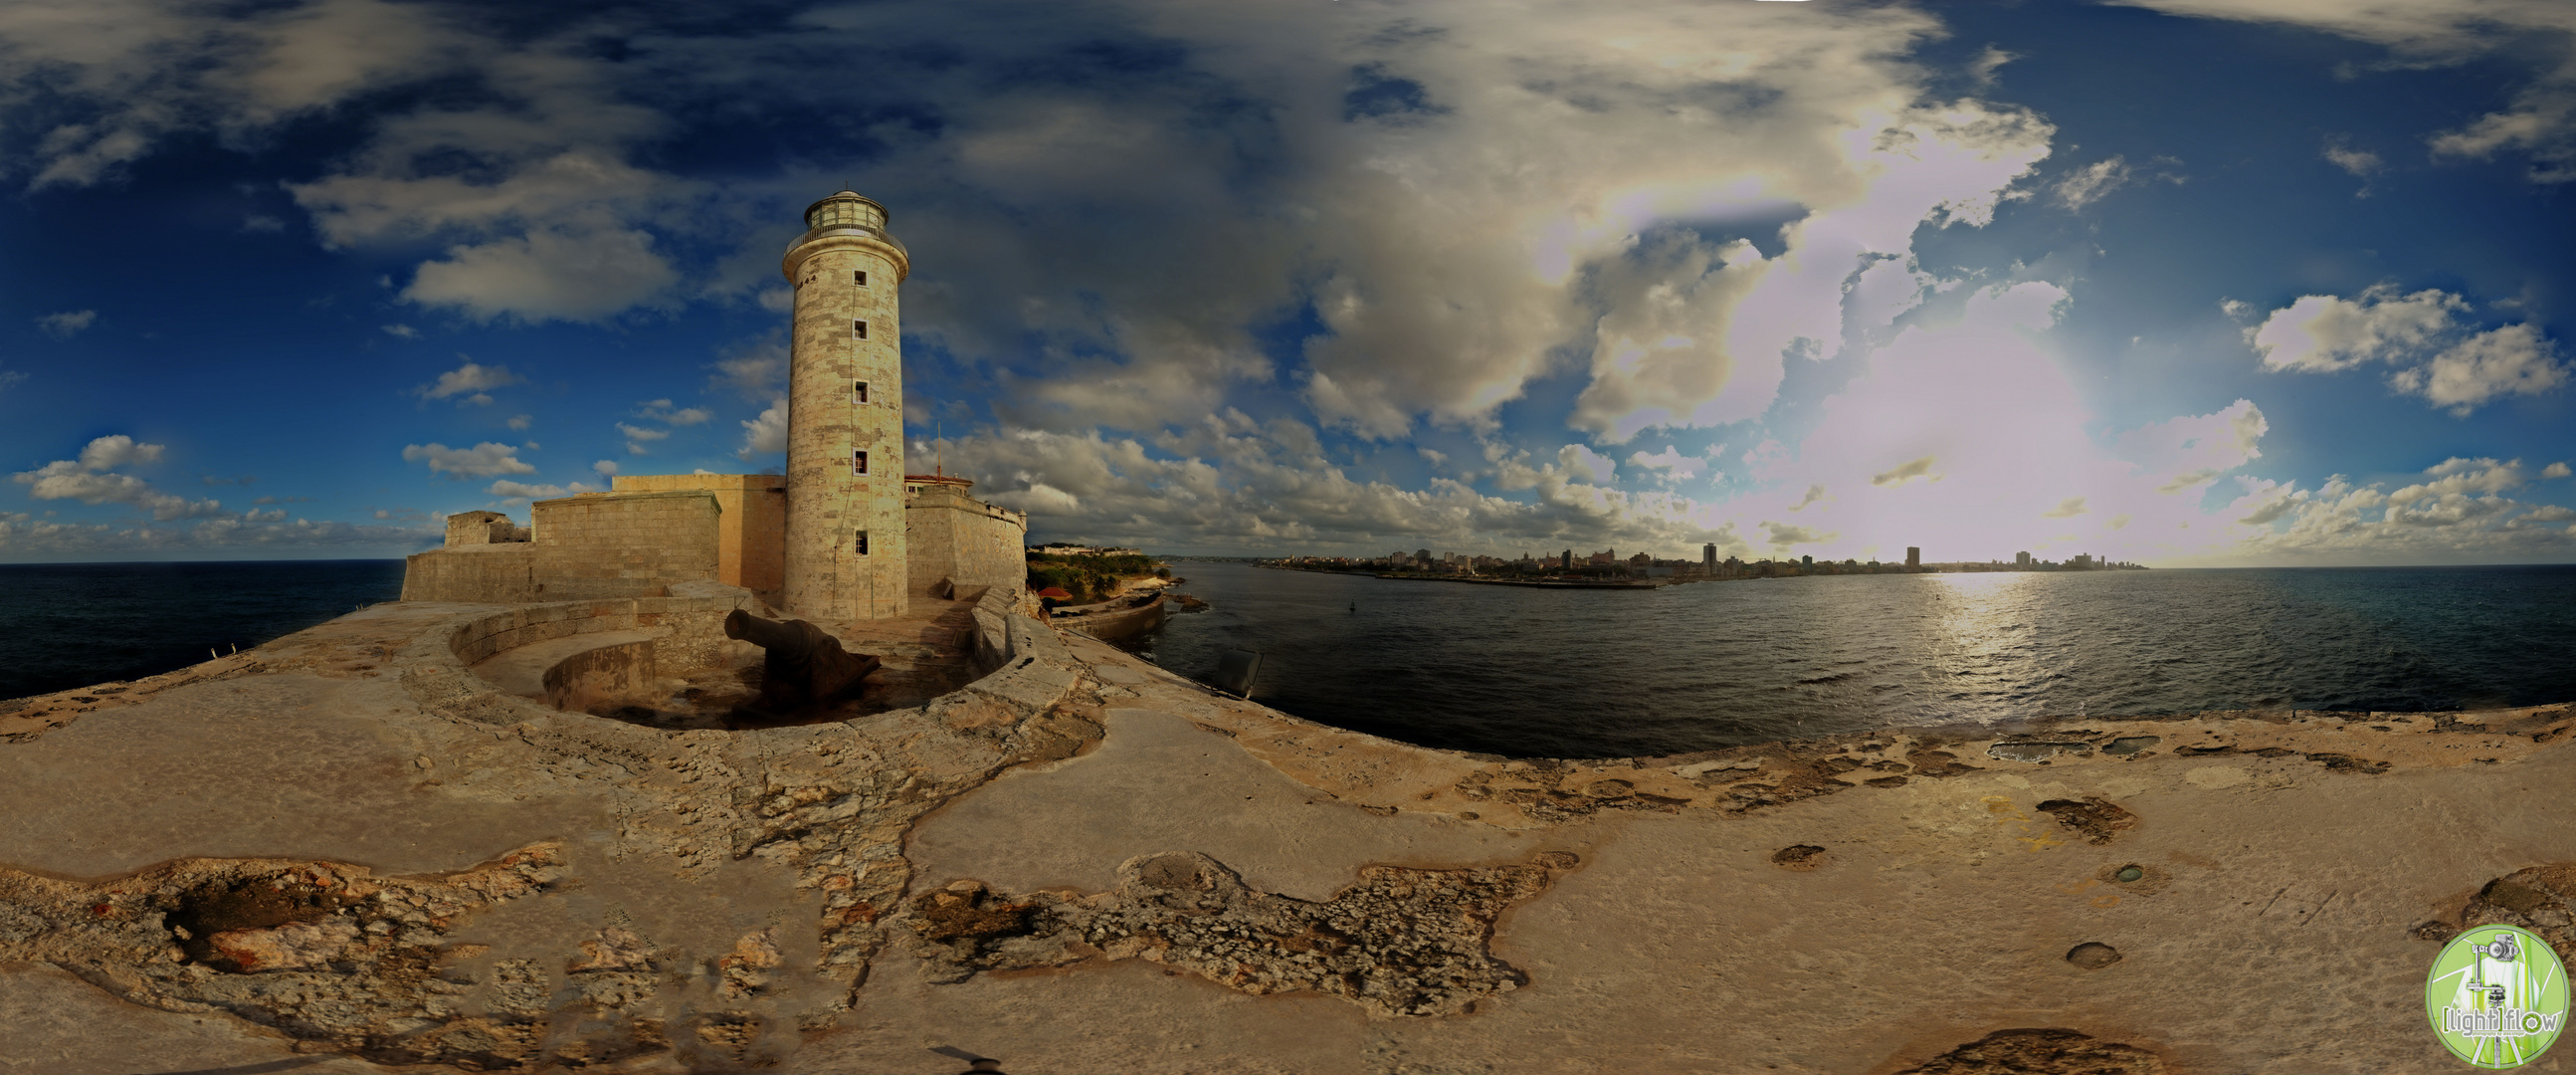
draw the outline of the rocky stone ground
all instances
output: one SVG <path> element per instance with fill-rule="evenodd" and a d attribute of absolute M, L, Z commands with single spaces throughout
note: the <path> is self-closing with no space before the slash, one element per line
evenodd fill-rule
<path fill-rule="evenodd" d="M 1983 1073 L 2366 1072 L 2447 1069 L 2421 1014 L 2420 983 L 2440 940 L 2479 922 L 2524 924 L 2576 958 L 2576 833 L 2562 805 L 2576 786 L 2576 711 L 2561 707 L 2464 714 L 2240 713 L 1899 730 L 1659 759 L 1559 762 L 1434 752 L 1316 725 L 1209 692 L 1096 642 L 1047 634 L 1001 678 L 912 705 L 799 728 L 673 730 L 549 710 L 480 681 L 440 647 L 466 606 L 388 605 L 173 675 L 0 705 L 0 1019 L 0 1072 L 485 1070 L 947 1072 L 937 1046 L 1004 1058 L 1011 1072 L 1443 1073 L 1624 1070 Z M 2576 1070 L 2554 1053 L 2527 1070 Z"/>

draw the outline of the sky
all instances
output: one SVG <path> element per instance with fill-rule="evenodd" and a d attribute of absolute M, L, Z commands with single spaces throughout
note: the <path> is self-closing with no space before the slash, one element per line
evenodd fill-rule
<path fill-rule="evenodd" d="M 374 0 L 13 0 L 0 10 L 0 562 L 395 557 L 436 545 L 443 516 L 607 487 L 612 476 L 782 469 L 787 288 L 778 264 L 807 204 L 847 185 L 883 203 L 915 262 L 901 293 L 909 468 L 971 477 L 977 496 L 1031 513 L 1030 540 L 1123 543 L 1166 554 L 1645 553 L 1945 561 L 2093 555 L 2163 567 L 2576 562 L 2576 5 L 2559 0 L 2169 0 L 1898 3 L 1879 0 L 1305 0 L 445 3 Z"/>

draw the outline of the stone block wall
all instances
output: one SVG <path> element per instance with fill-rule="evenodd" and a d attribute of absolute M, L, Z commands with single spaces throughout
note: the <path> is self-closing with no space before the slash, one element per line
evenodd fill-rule
<path fill-rule="evenodd" d="M 716 581 L 753 590 L 774 600 L 784 586 L 784 554 L 786 503 L 785 478 L 779 475 L 687 475 L 614 476 L 613 493 L 704 491 L 714 496 L 718 507 Z"/>
<path fill-rule="evenodd" d="M 767 617 L 776 614 L 749 594 L 709 596 L 637 598 L 546 604 L 488 614 L 457 623 L 443 647 L 468 666 L 510 649 L 580 634 L 634 630 L 653 633 L 653 663 L 647 671 L 652 675 L 681 675 L 695 668 L 757 661 L 758 647 L 726 638 L 721 630 L 724 617 L 737 608 Z"/>
<path fill-rule="evenodd" d="M 535 503 L 534 600 L 547 601 L 656 596 L 672 583 L 717 578 L 719 559 L 719 511 L 716 496 L 703 490 L 580 495 Z"/>
<path fill-rule="evenodd" d="M 530 541 L 529 528 L 513 526 L 505 514 L 489 511 L 470 511 L 447 516 L 445 544 L 449 548 Z"/>
<path fill-rule="evenodd" d="M 404 601 L 436 601 L 472 603 L 517 603 L 535 600 L 534 567 L 536 558 L 534 545 L 522 542 L 505 544 L 474 544 L 429 551 L 409 557 L 401 597 Z"/>
<path fill-rule="evenodd" d="M 1014 592 L 1024 587 L 1026 577 L 1025 546 L 1027 515 L 984 503 L 968 496 L 963 485 L 934 481 L 909 484 L 906 511 L 908 582 L 914 593 L 922 593 L 942 578 L 952 579 L 961 586 L 991 586 Z"/>

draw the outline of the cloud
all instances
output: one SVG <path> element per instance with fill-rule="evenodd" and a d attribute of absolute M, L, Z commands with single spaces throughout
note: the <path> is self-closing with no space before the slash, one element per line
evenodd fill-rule
<path fill-rule="evenodd" d="M 1570 473 L 1578 472 L 1597 483 L 1607 483 L 1613 480 L 1616 463 L 1609 457 L 1595 452 L 1581 445 L 1570 444 L 1563 447 L 1558 454 L 1558 464 Z"/>
<path fill-rule="evenodd" d="M 1800 511 L 1807 507 L 1820 501 L 1825 498 L 1825 488 L 1820 485 L 1810 485 L 1806 492 L 1796 503 L 1789 506 L 1788 511 Z"/>
<path fill-rule="evenodd" d="M 493 482 L 487 491 L 496 496 L 514 500 L 561 497 L 573 493 L 596 491 L 596 487 L 579 482 L 573 482 L 568 485 L 540 484 L 531 484 L 505 479 Z"/>
<path fill-rule="evenodd" d="M 2571 472 L 2568 462 L 2552 462 L 2545 467 L 2542 473 L 2543 479 L 2555 479 L 2569 477 Z"/>
<path fill-rule="evenodd" d="M 22 372 L 5 370 L 0 370 L 0 390 L 4 390 L 17 383 L 27 379 L 28 375 Z"/>
<path fill-rule="evenodd" d="M 35 470 L 14 474 L 11 480 L 29 486 L 29 497 L 40 500 L 75 500 L 87 504 L 124 503 L 148 512 L 158 521 L 209 517 L 223 512 L 219 500 L 191 500 L 159 491 L 143 479 L 111 472 L 112 468 L 160 461 L 165 451 L 162 445 L 138 443 L 125 434 L 94 438 L 75 460 L 56 460 Z"/>
<path fill-rule="evenodd" d="M 1873 349 L 1846 386 L 1822 399 L 1820 417 L 1798 442 L 1747 453 L 1760 487 L 1730 500 L 1687 510 L 1686 517 L 1710 529 L 1732 523 L 1748 531 L 1783 519 L 1798 506 L 1797 525 L 1818 558 L 1891 558 L 1906 546 L 1921 546 L 1932 560 L 2001 558 L 2023 549 L 2056 557 L 2082 551 L 2135 560 L 2157 560 L 2234 548 L 2247 532 L 2232 520 L 2205 509 L 2200 499 L 2158 491 L 2184 474 L 2202 488 L 2257 457 L 2266 422 L 2250 401 L 2106 434 L 2047 340 L 2069 299 L 2053 284 L 2032 282 L 1960 290 L 1935 317 L 1916 320 Z"/>
<path fill-rule="evenodd" d="M 784 343 L 775 338 L 766 338 L 743 346 L 728 357 L 708 367 L 716 372 L 708 379 L 708 391 L 727 390 L 753 402 L 771 399 L 785 388 L 788 365 L 788 353 Z"/>
<path fill-rule="evenodd" d="M 2558 388 L 2569 381 L 2570 368 L 2556 357 L 2556 346 L 2530 324 L 2515 324 L 2473 334 L 2454 318 L 2471 308 L 2464 298 L 2434 288 L 2401 296 L 2385 283 L 2366 290 L 2355 300 L 2319 295 L 2304 296 L 2244 332 L 2266 369 L 2332 373 L 2374 360 L 2404 366 L 2389 377 L 2389 385 L 2402 394 L 2418 396 L 2463 418 L 2481 405 L 2504 395 L 2537 395 Z"/>
<path fill-rule="evenodd" d="M 2121 156 L 2115 156 L 2074 170 L 2056 184 L 2055 193 L 2060 203 L 2069 209 L 2079 211 L 2132 180 L 2132 171 Z"/>
<path fill-rule="evenodd" d="M 456 39 L 433 12 L 411 5 L 359 0 L 335 0 L 255 11 L 115 0 L 88 3 L 15 5 L 0 23 L 0 44 L 45 63 L 20 65 L 18 97 L 41 84 L 50 122 L 7 171 L 31 176 L 28 187 L 81 186 L 110 180 L 172 136 L 203 129 L 235 144 L 259 131 L 354 95 L 434 73 L 456 61 Z"/>
<path fill-rule="evenodd" d="M 67 339 L 91 326 L 97 318 L 96 310 L 86 310 L 59 312 L 35 318 L 38 328 L 44 333 L 57 339 Z"/>
<path fill-rule="evenodd" d="M 483 442 L 470 449 L 453 449 L 441 444 L 407 445 L 401 453 L 405 461 L 426 461 L 433 474 L 444 472 L 453 480 L 536 473 L 536 468 L 515 458 L 516 447 L 492 442 Z"/>
<path fill-rule="evenodd" d="M 2556 347 L 2529 324 L 2515 324 L 2478 334 L 2440 352 L 2426 365 L 2393 373 L 2389 384 L 2403 394 L 2420 396 L 2462 418 L 2482 404 L 2504 395 L 2537 395 L 2562 386 L 2569 380 L 2569 367 L 2555 357 Z"/>
<path fill-rule="evenodd" d="M 1280 383 L 1298 393 L 1321 423 L 1375 439 L 1399 438 L 1420 424 L 1482 430 L 1570 345 L 1592 355 L 1575 427 L 1607 445 L 1658 425 L 1716 425 L 1762 414 L 1778 394 L 1784 353 L 1829 354 L 1842 342 L 1842 281 L 1869 259 L 1907 253 L 1919 224 L 1982 224 L 2004 189 L 2047 151 L 2048 126 L 2028 111 L 1927 95 L 1929 74 L 1898 59 L 1939 28 L 1929 16 L 1896 8 L 1867 21 L 1795 19 L 1742 4 L 1690 8 L 1629 1 L 1491 15 L 1474 4 L 1332 9 L 1343 21 L 1244 19 L 1210 9 L 1159 7 L 1135 31 L 1172 44 L 1181 68 L 1165 79 L 995 92 L 989 77 L 1066 51 L 1100 32 L 1086 25 L 1001 43 L 979 35 L 968 68 L 914 85 L 947 120 L 940 140 L 889 156 L 864 182 L 890 202 L 940 205 L 906 241 L 980 252 L 943 273 L 938 290 L 907 291 L 907 323 L 964 362 L 994 368 L 1001 419 L 1022 428 L 1158 430 L 1176 413 L 1209 413 L 1235 385 Z M 836 9 L 815 36 L 940 33 L 901 5 Z M 1244 327 L 1308 306 L 1323 329 L 1278 361 Z M 1210 93 L 1262 103 L 1262 127 L 1212 138 L 1203 119 Z M 1247 186 L 1239 163 L 1249 143 L 1275 162 Z M 1066 274 L 1076 262 L 1120 264 L 1118 274 Z"/>
<path fill-rule="evenodd" d="M 2369 151 L 2351 149 L 2340 137 L 2329 140 L 2324 147 L 2323 154 L 2327 160 L 2356 177 L 2366 179 L 2384 169 L 2384 163 L 2378 155 Z"/>
<path fill-rule="evenodd" d="M 647 443 L 667 439 L 670 435 L 669 431 L 636 426 L 621 422 L 615 426 L 627 440 L 627 448 L 630 454 L 640 455 L 648 453 Z"/>
<path fill-rule="evenodd" d="M 1713 540 L 1732 553 L 1751 551 L 1735 534 L 1683 518 L 1692 502 L 1667 493 L 1636 493 L 1595 485 L 1594 456 L 1562 451 L 1546 462 L 1507 449 L 1489 459 L 1513 495 L 1486 494 L 1445 476 L 1417 491 L 1363 478 L 1321 456 L 1313 427 L 1294 421 L 1257 422 L 1236 412 L 1222 414 L 1155 441 L 999 427 L 951 437 L 940 446 L 948 472 L 977 480 L 977 493 L 996 503 L 1033 512 L 1033 532 L 1041 540 L 1055 537 L 1208 549 L 1352 548 L 1418 547 L 1422 544 L 1517 554 L 1566 544 L 1610 542 L 1623 549 L 1663 549 L 1666 555 L 1695 554 L 1701 542 Z"/>
<path fill-rule="evenodd" d="M 490 404 L 494 400 L 486 393 L 489 389 L 522 383 L 524 379 L 513 374 L 504 366 L 485 367 L 469 360 L 457 369 L 441 374 L 434 385 L 424 386 L 415 390 L 428 399 L 443 399 L 463 395 L 462 403 Z"/>
<path fill-rule="evenodd" d="M 2317 488 L 2239 477 L 2242 493 L 2222 511 L 2239 525 L 2231 544 L 2211 551 L 2233 561 L 2408 564 L 2435 559 L 2470 559 L 2488 562 L 2526 562 L 2535 558 L 2562 559 L 2576 552 L 2576 530 L 2553 524 L 2576 514 L 2556 505 L 2532 505 L 2504 495 L 2527 485 L 2531 479 L 2519 460 L 2453 457 L 2425 469 L 2419 479 L 2390 491 L 2384 484 L 2356 485 L 2338 474 Z"/>
<path fill-rule="evenodd" d="M 406 301 L 484 321 L 602 321 L 702 294 L 775 302 L 780 216 L 841 175 L 697 179 L 662 170 L 675 129 L 741 99 L 839 115 L 841 88 L 813 63 L 894 40 L 959 62 L 905 72 L 884 108 L 941 122 L 885 136 L 855 181 L 908 213 L 897 225 L 917 247 L 967 252 L 905 294 L 927 342 L 990 374 L 997 414 L 1024 427 L 1160 429 L 1172 413 L 1209 413 L 1236 385 L 1280 385 L 1306 396 L 1321 422 L 1387 438 L 1423 422 L 1483 429 L 1569 346 L 1594 356 L 1576 428 L 1608 444 L 1655 425 L 1716 425 L 1762 414 L 1778 394 L 1784 353 L 1824 357 L 1843 343 L 1842 281 L 1863 264 L 1909 253 L 1917 225 L 1983 225 L 2006 189 L 2048 152 L 2049 126 L 2027 110 L 1937 95 L 1911 51 L 1944 32 L 1932 14 L 1897 8 L 1866 20 L 1815 19 L 1741 3 L 1676 10 L 1649 0 L 1528 9 L 1508 19 L 1455 0 L 1392 11 L 1342 5 L 1332 19 L 1278 19 L 1183 5 L 1085 7 L 1042 20 L 1004 3 L 839 5 L 721 35 L 634 34 L 628 13 L 500 25 L 430 5 L 344 0 L 254 9 L 102 3 L 13 28 L 51 59 L 46 145 L 26 157 L 42 183 L 96 183 L 183 133 L 248 144 L 285 123 L 365 99 L 364 143 L 289 190 L 323 244 L 418 261 L 399 287 Z M 1152 41 L 1171 50 L 1168 69 L 1029 84 L 1025 71 L 1087 62 L 1097 41 Z M 1276 360 L 1247 327 L 1310 305 L 1324 328 Z"/>
<path fill-rule="evenodd" d="M 389 324 L 382 326 L 383 331 L 398 338 L 409 340 L 420 338 L 420 332 L 407 324 Z"/>
<path fill-rule="evenodd" d="M 1969 74 L 1981 86 L 1993 86 L 1997 81 L 1998 72 L 2002 66 L 2020 57 L 1990 44 L 1969 66 Z"/>
<path fill-rule="evenodd" d="M 2180 417 L 2123 432 L 2114 440 L 2116 454 L 2161 482 L 2159 491 L 2168 492 L 2203 483 L 2260 457 L 2259 441 L 2269 431 L 2268 420 L 2250 400 L 2239 399 L 2228 407 L 2208 415 Z"/>
<path fill-rule="evenodd" d="M 150 512 L 155 519 L 163 521 L 211 516 L 222 511 L 221 504 L 213 499 L 194 501 L 160 492 L 144 481 L 127 475 L 108 473 L 49 473 L 42 469 L 13 475 L 14 480 L 30 485 L 29 496 L 41 500 L 71 499 L 94 505 L 113 502 L 130 504 Z"/>
<path fill-rule="evenodd" d="M 531 427 L 533 421 L 532 416 L 523 414 L 511 417 L 505 423 L 508 428 L 514 431 L 523 431 Z"/>
<path fill-rule="evenodd" d="M 2380 284 L 2366 290 L 2354 301 L 2326 295 L 2307 295 L 2268 315 L 2262 323 L 2244 331 L 2265 369 L 2331 372 L 2373 360 L 2398 362 L 2453 328 L 2453 315 L 2470 308 L 2463 298 L 2432 288 L 2401 297 L 2392 285 Z"/>
<path fill-rule="evenodd" d="M 592 465 L 595 473 L 604 479 L 612 478 L 619 472 L 619 465 L 613 460 L 599 460 Z"/>
<path fill-rule="evenodd" d="M 1939 481 L 1942 477 L 1930 471 L 1936 460 L 1933 456 L 1924 456 L 1905 463 L 1893 469 L 1871 475 L 1870 483 L 1875 486 L 1899 486 L 1916 477 L 1927 477 L 1932 481 Z"/>
<path fill-rule="evenodd" d="M 83 469 L 96 471 L 105 470 L 136 463 L 154 463 L 160 461 L 166 451 L 163 445 L 138 443 L 128 436 L 119 434 L 97 438 L 88 443 L 80 454 L 77 465 Z"/>
<path fill-rule="evenodd" d="M 1697 477 L 1709 464 L 1704 458 L 1681 455 L 1676 447 L 1668 446 L 1661 452 L 1651 455 L 1642 451 L 1632 452 L 1628 461 L 1638 467 L 1662 471 L 1673 480 L 1687 480 Z"/>
<path fill-rule="evenodd" d="M 413 551 L 439 543 L 444 533 L 435 525 L 387 526 L 297 520 L 279 521 L 277 512 L 262 512 L 256 520 L 225 515 L 184 527 L 162 527 L 145 525 L 60 523 L 17 516 L 0 516 L 0 557 L 11 559 L 39 558 L 94 559 L 137 554 L 164 557 L 196 550 L 353 550 Z"/>
<path fill-rule="evenodd" d="M 1760 524 L 1768 534 L 1767 543 L 1776 549 L 1783 549 L 1802 544 L 1816 544 L 1831 540 L 1837 535 L 1818 532 L 1794 525 L 1766 521 Z"/>
<path fill-rule="evenodd" d="M 743 447 L 735 454 L 746 463 L 756 461 L 758 457 L 785 452 L 787 445 L 787 421 L 788 403 L 784 397 L 778 397 L 756 419 L 741 421 L 745 434 Z"/>
<path fill-rule="evenodd" d="M 640 230 L 545 230 L 449 248 L 446 259 L 422 263 L 401 297 L 426 306 L 453 306 L 480 322 L 502 318 L 535 323 L 549 321 L 600 322 L 660 294 L 678 281 L 678 272 L 656 251 L 653 236 Z"/>
<path fill-rule="evenodd" d="M 645 419 L 659 421 L 675 426 L 686 426 L 704 423 L 713 417 L 712 412 L 701 408 L 691 408 L 673 409 L 673 402 L 668 399 L 659 399 L 640 404 L 636 414 Z"/>
<path fill-rule="evenodd" d="M 2576 180 L 2576 8 L 2557 0 L 2422 0 L 2406 3 L 2352 3 L 2345 0 L 2120 0 L 2178 15 L 2283 23 L 2308 27 L 2386 46 L 2403 65 L 2448 65 L 2497 54 L 2538 59 L 2538 75 L 2515 92 L 2507 109 L 2485 115 L 2460 128 L 2431 135 L 2427 144 L 2439 156 L 2484 158 L 2510 150 L 2529 154 L 2532 179 L 2543 182 Z"/>

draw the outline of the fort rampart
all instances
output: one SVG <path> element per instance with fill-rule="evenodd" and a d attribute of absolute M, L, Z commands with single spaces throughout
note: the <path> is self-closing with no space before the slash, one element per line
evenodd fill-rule
<path fill-rule="evenodd" d="M 966 494 L 967 483 L 954 479 L 918 476 L 907 479 L 906 522 L 909 587 L 923 593 L 944 578 L 959 586 L 990 586 L 1015 589 L 1023 585 L 1026 576 L 1025 545 L 1027 515 L 981 502 Z"/>

